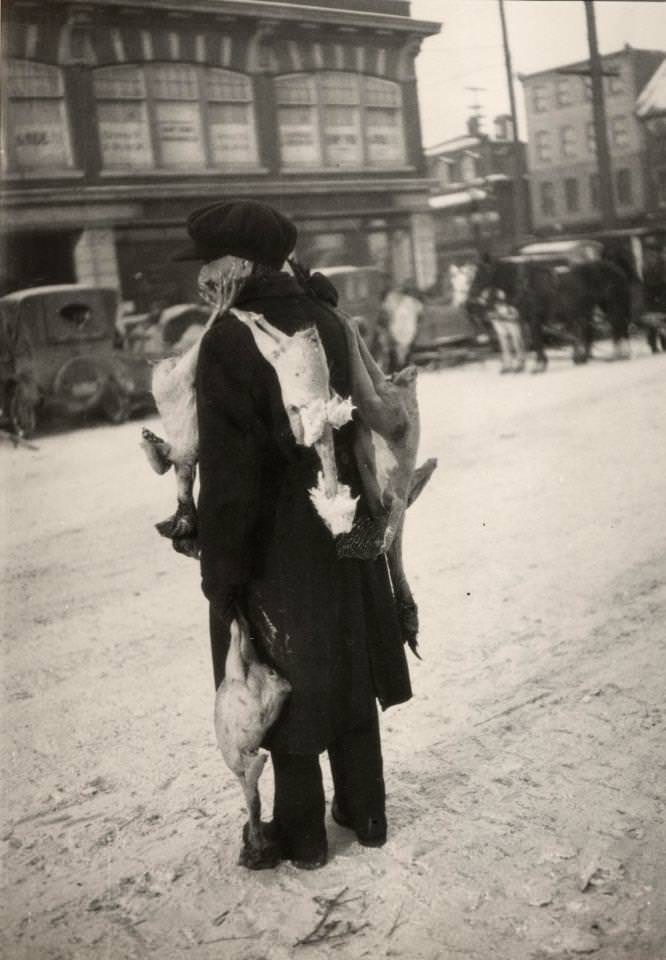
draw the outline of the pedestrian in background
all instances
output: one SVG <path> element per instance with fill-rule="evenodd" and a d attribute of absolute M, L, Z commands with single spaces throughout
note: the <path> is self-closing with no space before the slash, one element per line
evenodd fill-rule
<path fill-rule="evenodd" d="M 521 372 L 525 366 L 525 350 L 520 315 L 516 307 L 508 302 L 505 291 L 500 288 L 492 288 L 488 300 L 488 316 L 498 339 L 501 355 L 501 364 L 500 373 Z"/>
<path fill-rule="evenodd" d="M 520 278 L 516 303 L 524 328 L 528 331 L 530 349 L 535 353 L 535 360 L 532 373 L 542 373 L 547 369 L 548 359 L 544 344 L 544 328 L 552 325 L 552 315 L 554 304 L 554 295 L 551 289 L 552 285 L 547 270 L 536 268 L 531 275 L 525 274 Z"/>
<path fill-rule="evenodd" d="M 419 319 L 423 311 L 423 304 L 419 297 L 415 286 L 412 281 L 407 281 L 398 289 L 390 290 L 384 299 L 382 306 L 388 318 L 388 328 L 391 341 L 391 372 L 395 372 L 403 368 L 408 361 L 410 351 L 417 335 Z"/>

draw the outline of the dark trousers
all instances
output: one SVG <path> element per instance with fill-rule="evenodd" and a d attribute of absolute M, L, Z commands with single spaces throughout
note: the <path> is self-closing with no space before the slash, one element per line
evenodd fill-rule
<path fill-rule="evenodd" d="M 299 755 L 273 751 L 271 755 L 274 769 L 275 793 L 273 816 L 275 826 L 281 839 L 285 856 L 295 859 L 313 859 L 327 851 L 325 823 L 325 799 L 319 755 Z M 380 819 L 385 815 L 385 791 L 379 727 L 376 707 L 373 707 L 373 715 L 369 722 L 347 733 L 328 746 L 328 755 L 338 804 L 353 824 L 366 822 L 369 817 Z"/>

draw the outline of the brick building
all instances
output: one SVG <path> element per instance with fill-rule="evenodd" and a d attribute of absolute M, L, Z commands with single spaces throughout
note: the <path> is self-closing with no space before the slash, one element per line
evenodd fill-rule
<path fill-rule="evenodd" d="M 528 127 L 528 161 L 533 222 L 536 232 L 547 233 L 560 229 L 568 231 L 590 229 L 600 223 L 600 206 L 590 76 L 576 75 L 575 70 L 589 70 L 589 62 L 580 62 L 555 69 L 522 76 Z M 622 50 L 601 57 L 603 67 L 618 73 L 603 78 L 608 132 L 616 209 L 619 222 L 631 225 L 641 222 L 650 206 L 648 161 L 644 129 L 635 114 L 636 97 L 666 57 L 663 51 L 633 49 L 627 45 Z"/>
<path fill-rule="evenodd" d="M 422 288 L 434 281 L 434 245 L 418 115 L 414 61 L 422 41 L 440 26 L 411 18 L 405 0 L 89 0 L 83 2 L 14 0 L 3 6 L 4 49 L 2 291 L 43 282 L 119 282 L 124 298 L 143 308 L 155 298 L 172 302 L 192 298 L 194 267 L 169 261 L 185 238 L 183 223 L 188 211 L 219 198 L 250 196 L 277 206 L 296 220 L 300 231 L 300 255 L 313 262 L 376 262 L 397 282 L 412 276 Z"/>
<path fill-rule="evenodd" d="M 644 128 L 647 154 L 647 167 L 649 180 L 648 193 L 648 202 L 649 212 L 656 218 L 666 218 L 666 58 L 641 92 L 636 105 L 636 113 Z"/>

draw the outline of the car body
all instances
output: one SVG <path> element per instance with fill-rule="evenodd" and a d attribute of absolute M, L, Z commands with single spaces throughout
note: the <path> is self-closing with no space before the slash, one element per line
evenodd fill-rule
<path fill-rule="evenodd" d="M 359 323 L 362 334 L 369 343 L 374 339 L 386 282 L 386 275 L 375 266 L 336 265 L 318 267 L 317 271 L 328 278 L 335 287 L 339 296 L 339 306 Z"/>
<path fill-rule="evenodd" d="M 151 405 L 150 369 L 145 359 L 129 356 L 115 347 L 116 323 L 120 295 L 116 288 L 76 284 L 27 288 L 0 297 L 0 373 L 3 419 L 17 432 L 28 436 L 36 427 L 38 410 L 49 408 L 68 414 L 99 412 L 115 424 L 124 421 L 134 409 Z"/>

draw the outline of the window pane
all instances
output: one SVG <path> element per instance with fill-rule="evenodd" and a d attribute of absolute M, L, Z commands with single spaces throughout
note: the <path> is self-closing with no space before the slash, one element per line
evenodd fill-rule
<path fill-rule="evenodd" d="M 7 90 L 9 97 L 16 98 L 57 98 L 63 96 L 63 86 L 61 73 L 59 68 L 45 64 L 24 60 L 10 60 Z"/>
<path fill-rule="evenodd" d="M 114 67 L 94 70 L 94 89 L 97 99 L 144 99 L 146 94 L 144 74 L 139 67 L 128 66 L 130 67 Z"/>
<path fill-rule="evenodd" d="M 369 163 L 377 165 L 384 165 L 396 162 L 404 162 L 405 156 L 400 111 L 371 108 L 366 110 L 366 139 Z"/>
<path fill-rule="evenodd" d="M 98 120 L 104 168 L 144 168 L 152 166 L 153 162 L 146 107 L 145 103 L 98 103 Z"/>
<path fill-rule="evenodd" d="M 359 79 L 356 75 L 341 73 L 320 74 L 321 101 L 326 104 L 344 104 L 353 105 L 360 103 Z"/>
<path fill-rule="evenodd" d="M 326 163 L 330 165 L 358 165 L 362 163 L 362 154 L 360 124 L 360 113 L 358 108 L 340 107 L 328 107 L 323 110 L 325 155 Z"/>
<path fill-rule="evenodd" d="M 305 75 L 300 75 L 293 77 L 284 77 L 276 79 L 276 84 L 277 100 L 278 104 L 312 104 L 316 103 L 316 93 L 313 78 Z"/>
<path fill-rule="evenodd" d="M 154 66 L 151 71 L 151 75 L 153 95 L 158 99 L 173 100 L 198 100 L 198 85 L 196 68 L 181 64 Z"/>
<path fill-rule="evenodd" d="M 166 166 L 202 166 L 204 162 L 201 134 L 200 116 L 198 108 L 194 109 L 191 104 L 176 102 L 160 102 L 155 105 L 155 114 L 157 135 L 161 146 L 161 165 Z"/>
<path fill-rule="evenodd" d="M 392 82 L 369 77 L 365 79 L 366 95 L 366 102 L 368 106 L 377 107 L 401 107 L 401 95 L 399 86 Z"/>
<path fill-rule="evenodd" d="M 315 107 L 300 107 L 281 107 L 278 112 L 280 148 L 282 162 L 288 165 L 311 165 L 321 163 L 316 111 Z"/>
<path fill-rule="evenodd" d="M 206 95 L 208 100 L 225 101 L 241 101 L 246 102 L 252 100 L 252 88 L 249 78 L 241 74 L 215 69 L 208 69 L 205 74 L 206 88 Z"/>
<path fill-rule="evenodd" d="M 224 166 L 256 163 L 257 155 L 256 144 L 250 106 L 243 104 L 230 104 L 210 103 L 209 108 L 210 139 L 213 159 L 213 163 Z"/>
<path fill-rule="evenodd" d="M 19 168 L 72 167 L 72 160 L 68 133 L 65 120 L 64 104 L 56 100 L 10 100 L 8 104 L 9 128 L 15 161 Z"/>

